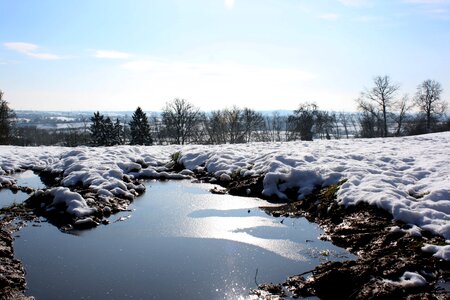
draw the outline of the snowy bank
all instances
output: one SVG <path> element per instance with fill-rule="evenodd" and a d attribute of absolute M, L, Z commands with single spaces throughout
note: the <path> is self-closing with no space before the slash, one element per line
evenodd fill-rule
<path fill-rule="evenodd" d="M 130 178 L 188 178 L 191 173 L 187 170 L 179 174 L 169 174 L 165 166 L 170 160 L 170 155 L 180 150 L 182 154 L 178 162 L 191 171 L 205 169 L 217 178 L 229 179 L 237 177 L 265 176 L 263 195 L 287 199 L 287 192 L 297 191 L 297 198 L 301 199 L 316 188 L 346 180 L 337 193 L 337 202 L 346 206 L 366 202 L 386 210 L 397 219 L 450 239 L 450 132 L 411 137 L 378 139 L 322 140 L 311 142 L 261 143 L 234 145 L 202 146 L 198 145 L 180 146 L 122 146 L 103 148 L 80 147 L 76 148 L 50 147 L 0 147 L 0 183 L 11 182 L 10 174 L 21 169 L 41 170 L 61 174 L 62 186 L 69 187 L 80 186 L 91 189 L 104 198 L 113 196 L 133 198 L 143 186 L 132 184 Z"/>

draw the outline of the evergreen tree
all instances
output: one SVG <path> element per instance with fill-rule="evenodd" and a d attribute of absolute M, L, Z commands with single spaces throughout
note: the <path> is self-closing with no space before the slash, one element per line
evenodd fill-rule
<path fill-rule="evenodd" d="M 0 144 L 10 144 L 12 140 L 13 134 L 12 135 L 13 125 L 13 120 L 15 116 L 13 110 L 9 108 L 8 103 L 4 100 L 3 99 L 3 93 L 0 89 Z"/>
<path fill-rule="evenodd" d="M 146 113 L 145 114 L 139 106 L 132 115 L 132 119 L 129 124 L 130 126 L 130 132 L 131 136 L 130 145 L 152 145 L 152 140 L 150 132 L 150 127 Z"/>
<path fill-rule="evenodd" d="M 103 126 L 102 145 L 106 146 L 110 146 L 115 145 L 114 141 L 115 139 L 114 134 L 115 136 L 114 129 L 114 125 L 110 117 L 106 117 L 106 119 L 104 119 Z"/>
<path fill-rule="evenodd" d="M 115 145 L 123 145 L 124 143 L 123 138 L 124 132 L 124 128 L 121 124 L 118 118 L 117 118 L 113 128 L 113 134 L 112 138 L 113 140 L 112 144 Z"/>
<path fill-rule="evenodd" d="M 90 128 L 91 134 L 91 142 L 93 146 L 104 146 L 104 116 L 102 115 L 97 111 L 91 119 L 92 124 L 91 124 Z"/>

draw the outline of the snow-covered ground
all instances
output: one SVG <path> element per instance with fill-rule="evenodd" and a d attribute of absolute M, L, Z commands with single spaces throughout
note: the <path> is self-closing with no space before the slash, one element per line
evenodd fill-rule
<path fill-rule="evenodd" d="M 264 195 L 285 198 L 286 189 L 298 189 L 298 200 L 302 198 L 318 186 L 325 186 L 347 179 L 338 192 L 338 202 L 344 205 L 351 205 L 361 202 L 367 202 L 389 211 L 395 218 L 442 236 L 447 240 L 447 246 L 428 245 L 423 249 L 450 260 L 450 132 L 410 137 L 378 139 L 360 139 L 305 142 L 263 143 L 209 146 L 192 145 L 186 146 L 121 146 L 104 148 L 22 147 L 0 146 L 0 184 L 7 184 L 14 180 L 8 174 L 23 169 L 43 170 L 63 173 L 62 183 L 67 188 L 81 183 L 95 191 L 104 198 L 114 195 L 122 197 L 134 197 L 136 186 L 127 182 L 126 177 L 188 177 L 191 169 L 204 168 L 222 180 L 228 180 L 237 174 L 248 176 L 264 175 Z M 180 160 L 188 170 L 176 175 L 168 174 L 164 165 L 170 161 L 170 155 L 178 151 L 182 153 Z M 90 213 L 86 203 L 75 194 L 64 192 L 78 202 L 66 200 L 72 212 Z M 421 230 L 412 230 L 415 235 Z"/>

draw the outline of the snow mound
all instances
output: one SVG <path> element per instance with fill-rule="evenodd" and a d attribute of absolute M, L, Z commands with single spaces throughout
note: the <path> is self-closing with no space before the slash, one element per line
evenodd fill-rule
<path fill-rule="evenodd" d="M 421 248 L 423 252 L 432 253 L 434 257 L 446 260 L 450 260 L 450 245 L 441 246 L 428 244 L 426 244 Z"/>
<path fill-rule="evenodd" d="M 450 239 L 450 132 L 411 137 L 339 140 L 318 140 L 313 142 L 257 143 L 233 145 L 221 145 L 153 146 L 79 147 L 75 148 L 53 147 L 22 147 L 0 146 L 0 184 L 9 180 L 8 175 L 24 169 L 42 170 L 62 175 L 62 185 L 71 188 L 80 186 L 94 190 L 98 196 L 105 198 L 116 196 L 133 198 L 144 186 L 131 183 L 132 179 L 149 178 L 183 179 L 193 175 L 188 171 L 205 170 L 217 178 L 225 180 L 239 176 L 243 177 L 264 176 L 264 195 L 286 199 L 293 196 L 297 199 L 302 199 L 317 187 L 323 187 L 346 180 L 337 193 L 337 203 L 347 206 L 364 202 L 387 210 L 396 219 Z M 169 173 L 165 166 L 170 162 L 170 154 L 178 152 L 183 154 L 177 161 L 187 169 L 179 174 Z M 421 234 L 414 226 L 410 234 Z"/>
<path fill-rule="evenodd" d="M 417 287 L 426 285 L 427 283 L 426 279 L 421 275 L 417 273 L 413 272 L 406 271 L 400 278 L 399 281 L 384 280 L 384 282 L 390 284 L 404 287 L 405 288 Z"/>
<path fill-rule="evenodd" d="M 96 208 L 90 208 L 87 204 L 85 199 L 79 194 L 71 191 L 67 188 L 63 187 L 57 187 L 49 190 L 48 189 L 48 193 L 54 197 L 53 201 L 47 209 L 47 210 L 51 210 L 57 205 L 62 204 L 66 205 L 66 212 L 80 218 L 86 216 L 94 214 L 97 211 Z"/>

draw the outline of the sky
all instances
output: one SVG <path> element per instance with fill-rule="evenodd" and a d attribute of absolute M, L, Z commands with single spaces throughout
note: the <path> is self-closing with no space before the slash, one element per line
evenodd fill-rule
<path fill-rule="evenodd" d="M 399 97 L 406 93 L 413 97 L 418 85 L 426 79 L 434 79 L 442 84 L 444 99 L 450 100 L 450 0 L 199 0 L 135 0 L 131 1 L 107 0 L 20 0 L 0 0 L 0 88 L 11 107 L 16 110 L 109 111 L 132 111 L 138 106 L 148 111 L 160 111 L 167 102 L 182 97 L 204 111 L 226 108 L 234 105 L 259 110 L 296 109 L 301 102 L 316 102 L 321 110 L 356 111 L 355 100 L 364 89 L 373 86 L 373 77 L 388 75 L 400 88 Z"/>

